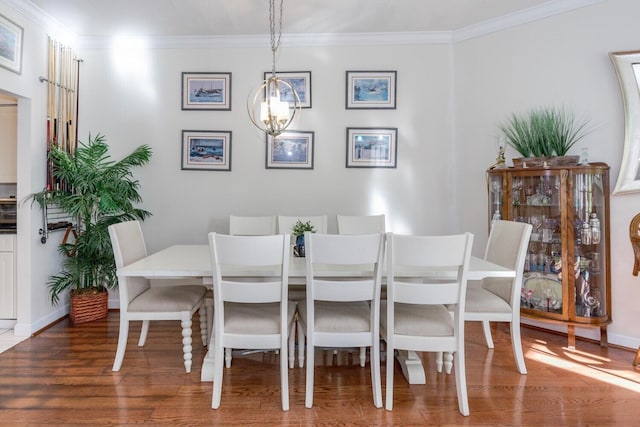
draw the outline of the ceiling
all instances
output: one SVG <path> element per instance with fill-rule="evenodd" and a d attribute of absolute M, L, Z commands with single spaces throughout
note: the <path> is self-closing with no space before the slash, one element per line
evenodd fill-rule
<path fill-rule="evenodd" d="M 107 37 L 119 34 L 154 36 L 226 36 L 268 34 L 268 0 L 29 0 L 38 8 L 63 27 L 81 37 Z M 509 17 L 519 13 L 532 13 L 543 8 L 558 10 L 558 4 L 577 3 L 569 0 L 338 0 L 287 0 L 284 5 L 283 30 L 284 34 L 418 32 L 454 31 Z"/>

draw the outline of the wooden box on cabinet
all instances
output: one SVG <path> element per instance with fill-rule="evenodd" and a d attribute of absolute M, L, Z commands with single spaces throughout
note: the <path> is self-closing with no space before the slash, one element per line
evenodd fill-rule
<path fill-rule="evenodd" d="M 526 318 L 567 325 L 569 347 L 575 347 L 575 327 L 600 327 L 600 346 L 607 346 L 606 329 L 611 320 L 609 211 L 609 167 L 603 163 L 591 163 L 586 165 L 525 168 L 498 168 L 488 170 L 489 219 L 499 218 L 532 223 L 533 229 L 527 253 L 521 299 L 521 315 Z"/>

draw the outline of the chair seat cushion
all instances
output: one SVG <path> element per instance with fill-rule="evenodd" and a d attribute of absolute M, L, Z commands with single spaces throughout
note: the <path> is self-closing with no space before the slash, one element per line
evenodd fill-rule
<path fill-rule="evenodd" d="M 315 301 L 315 331 L 320 332 L 367 332 L 371 330 L 370 323 L 370 309 L 369 304 L 365 301 L 349 302 Z M 307 311 L 306 300 L 299 303 L 298 308 L 299 315 L 307 324 Z"/>
<path fill-rule="evenodd" d="M 170 312 L 189 311 L 203 299 L 207 291 L 206 287 L 199 285 L 185 285 L 183 286 L 171 286 L 151 287 L 136 297 L 128 304 L 128 312 Z"/>
<path fill-rule="evenodd" d="M 465 302 L 465 312 L 470 313 L 476 313 L 480 312 L 485 313 L 511 313 L 512 309 L 509 304 L 500 297 L 483 288 L 477 287 L 468 287 Z"/>
<path fill-rule="evenodd" d="M 395 334 L 402 335 L 427 336 L 453 336 L 454 332 L 454 328 L 453 319 L 448 309 L 443 305 L 423 305 L 396 303 L 394 314 L 394 328 Z M 387 332 L 387 301 L 381 301 L 381 308 L 380 319 L 382 328 Z"/>
<path fill-rule="evenodd" d="M 259 304 L 255 303 L 250 304 L 225 302 L 225 333 L 236 334 L 276 334 L 280 333 L 280 303 L 263 303 Z M 296 306 L 296 302 L 289 302 L 287 307 L 288 311 L 288 321 L 292 320 L 295 314 Z"/>

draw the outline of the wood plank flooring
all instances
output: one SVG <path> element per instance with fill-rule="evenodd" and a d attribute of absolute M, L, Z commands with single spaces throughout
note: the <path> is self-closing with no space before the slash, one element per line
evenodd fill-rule
<path fill-rule="evenodd" d="M 317 352 L 316 361 L 314 408 L 304 408 L 305 369 L 289 369 L 291 411 L 283 412 L 280 405 L 278 359 L 273 353 L 258 353 L 245 356 L 235 355 L 231 369 L 225 369 L 221 409 L 211 410 L 212 383 L 200 383 L 200 365 L 205 352 L 199 338 L 194 339 L 194 365 L 191 374 L 185 374 L 182 361 L 180 328 L 177 322 L 157 322 L 151 326 L 146 346 L 138 349 L 139 323 L 132 326 L 126 355 L 120 372 L 111 372 L 118 334 L 118 312 L 110 312 L 108 319 L 72 327 L 66 319 L 37 335 L 0 354 L 0 426 L 97 426 L 108 425 L 129 426 L 160 425 L 183 426 L 217 425 L 232 426 L 320 426 L 407 426 L 430 425 L 624 426 L 639 425 L 640 372 L 632 367 L 634 352 L 615 348 L 602 348 L 596 343 L 578 341 L 576 352 L 566 349 L 566 337 L 523 327 L 524 352 L 529 373 L 521 376 L 516 370 L 506 324 L 493 327 L 496 350 L 486 349 L 479 324 L 467 324 L 467 381 L 471 416 L 463 417 L 458 413 L 454 375 L 436 374 L 433 354 L 423 355 L 427 376 L 427 385 L 408 385 L 396 363 L 394 387 L 395 402 L 393 412 L 373 407 L 369 365 L 360 369 L 357 358 L 345 353 Z M 385 367 L 382 371 L 384 392 Z"/>

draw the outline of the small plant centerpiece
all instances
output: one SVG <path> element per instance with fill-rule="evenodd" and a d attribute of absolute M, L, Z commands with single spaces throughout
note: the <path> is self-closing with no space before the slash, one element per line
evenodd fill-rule
<path fill-rule="evenodd" d="M 292 228 L 292 234 L 296 237 L 296 242 L 294 248 L 294 256 L 305 257 L 305 250 L 304 233 L 308 231 L 314 233 L 315 233 L 315 228 L 310 221 L 303 222 L 299 218 Z"/>
<path fill-rule="evenodd" d="M 514 148 L 524 158 L 518 159 L 513 159 L 515 166 L 540 165 L 544 163 L 551 164 L 577 164 L 579 156 L 567 156 L 568 151 L 581 139 L 587 134 L 587 120 L 576 121 L 574 114 L 565 110 L 552 107 L 540 107 L 532 110 L 522 116 L 512 114 L 509 118 L 500 128 L 505 135 L 507 144 Z"/>
<path fill-rule="evenodd" d="M 143 219 L 151 214 L 147 210 L 137 208 L 134 204 L 140 202 L 139 183 L 132 175 L 132 168 L 148 164 L 152 152 L 149 146 L 141 145 L 127 156 L 118 161 L 112 160 L 104 136 L 97 134 L 93 139 L 90 134 L 87 144 L 80 142 L 78 148 L 72 153 L 52 145 L 49 154 L 53 175 L 60 183 L 60 188 L 44 190 L 26 197 L 42 207 L 46 204 L 56 205 L 74 221 L 75 242 L 60 243 L 59 250 L 64 256 L 61 272 L 50 277 L 48 284 L 52 304 L 57 304 L 63 291 L 71 290 L 71 301 L 70 316 L 73 324 L 93 320 L 101 317 L 79 314 L 76 306 L 86 295 L 101 294 L 106 304 L 107 288 L 117 287 L 116 267 L 108 230 L 109 225 L 128 220 Z"/>

